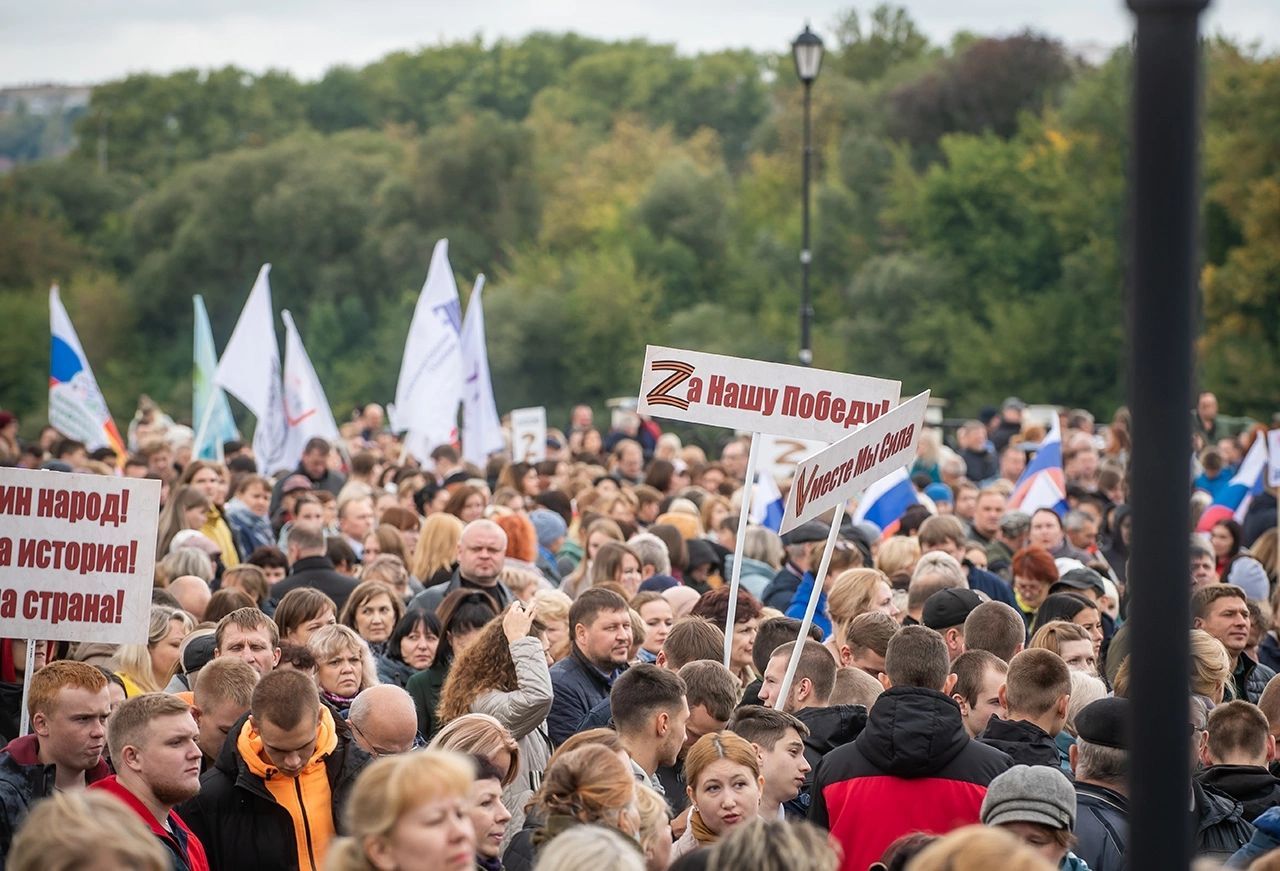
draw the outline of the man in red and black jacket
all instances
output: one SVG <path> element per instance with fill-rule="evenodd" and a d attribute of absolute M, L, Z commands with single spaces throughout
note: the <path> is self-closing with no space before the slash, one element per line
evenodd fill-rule
<path fill-rule="evenodd" d="M 957 705 L 948 695 L 956 677 L 950 673 L 946 644 L 938 633 L 921 625 L 902 628 L 889 643 L 881 680 L 886 689 L 870 712 L 867 725 L 857 739 L 828 753 L 816 769 L 809 820 L 830 830 L 843 846 L 842 871 L 863 871 L 880 857 L 887 846 L 902 835 L 917 831 L 940 834 L 980 821 L 980 809 L 989 782 L 1012 765 L 1007 754 L 970 739 Z"/>
<path fill-rule="evenodd" d="M 167 851 L 174 871 L 209 871 L 210 867 L 203 844 L 174 810 L 175 805 L 198 794 L 203 754 L 197 742 L 199 731 L 188 704 L 174 695 L 162 693 L 149 693 L 126 700 L 117 707 L 108 724 L 107 739 L 118 774 L 92 784 L 90 788 L 100 790 L 113 796 L 138 815 Z"/>

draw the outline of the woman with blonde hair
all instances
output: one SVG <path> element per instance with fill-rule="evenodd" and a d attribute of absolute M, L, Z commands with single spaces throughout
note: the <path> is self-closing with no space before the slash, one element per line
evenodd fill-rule
<path fill-rule="evenodd" d="M 518 778 L 520 763 L 519 746 L 510 733 L 497 719 L 487 714 L 469 713 L 458 717 L 443 726 L 435 735 L 428 746 L 429 750 L 451 751 L 463 754 L 484 756 L 502 775 L 502 785 L 506 788 Z"/>
<path fill-rule="evenodd" d="M 806 822 L 798 821 L 768 820 L 759 818 L 734 828 L 711 850 L 707 867 L 711 871 L 736 871 L 749 868 L 753 871 L 835 871 L 840 866 L 841 856 L 825 832 Z"/>
<path fill-rule="evenodd" d="M 368 645 L 355 631 L 347 626 L 338 624 L 324 627 L 312 633 L 307 642 L 307 647 L 315 659 L 317 666 L 316 680 L 322 700 L 344 716 L 356 696 L 367 688 L 378 684 L 376 666 Z"/>
<path fill-rule="evenodd" d="M 600 871 L 605 868 L 611 871 L 642 871 L 647 867 L 634 843 L 613 829 L 599 825 L 590 824 L 574 826 L 559 836 L 540 854 L 534 871 Z"/>
<path fill-rule="evenodd" d="M 980 825 L 971 825 L 956 830 L 932 843 L 917 855 L 909 865 L 911 871 L 989 871 L 995 867 L 1003 871 L 1054 871 L 1054 866 L 1013 835 L 1000 828 Z"/>
<path fill-rule="evenodd" d="M 474 867 L 476 838 L 469 812 L 470 794 L 474 777 L 471 761 L 456 753 L 422 751 L 381 758 L 369 765 L 358 777 L 345 810 L 348 836 L 334 840 L 325 863 L 325 871 L 468 871 Z"/>
<path fill-rule="evenodd" d="M 384 655 L 390 637 L 405 610 L 402 600 L 388 585 L 376 580 L 364 580 L 351 591 L 338 619 L 338 623 L 352 629 L 367 643 L 374 657 Z"/>
<path fill-rule="evenodd" d="M 666 871 L 670 863 L 672 845 L 673 841 L 670 823 L 669 808 L 664 798 L 653 789 L 643 784 L 637 783 L 635 787 L 635 800 L 638 822 L 637 839 L 644 853 L 646 871 Z"/>
<path fill-rule="evenodd" d="M 1046 623 L 1036 630 L 1028 647 L 1046 649 L 1058 655 L 1072 671 L 1081 671 L 1090 675 L 1097 675 L 1097 665 L 1093 642 L 1088 632 L 1082 626 L 1062 620 L 1057 620 Z"/>
<path fill-rule="evenodd" d="M 148 640 L 146 644 L 121 645 L 112 659 L 112 666 L 124 685 L 128 698 L 147 693 L 162 691 L 176 672 L 179 662 L 179 650 L 183 640 L 195 627 L 195 622 L 187 612 L 167 606 L 152 605 L 148 630 Z"/>
<path fill-rule="evenodd" d="M 219 590 L 238 590 L 251 598 L 255 606 L 261 608 L 266 602 L 269 596 L 269 586 L 265 572 L 256 565 L 245 563 L 233 569 L 225 571 Z"/>
<path fill-rule="evenodd" d="M 568 656 L 571 648 L 568 624 L 568 617 L 572 602 L 568 595 L 559 590 L 542 589 L 535 593 L 532 600 L 537 612 L 539 621 L 544 627 L 544 636 L 548 645 L 548 654 L 553 664 Z"/>
<path fill-rule="evenodd" d="M 117 869 L 132 871 L 168 871 L 171 867 L 168 853 L 138 815 L 117 798 L 103 791 L 82 789 L 77 791 L 56 791 L 35 805 L 13 838 L 6 862 L 8 871 L 79 871 L 90 868 L 106 871 Z"/>
<path fill-rule="evenodd" d="M 875 567 L 890 579 L 892 585 L 897 586 L 896 580 L 900 575 L 903 579 L 902 586 L 906 586 L 917 562 L 921 555 L 921 548 L 917 538 L 909 536 L 893 536 L 880 543 L 874 562 Z"/>
<path fill-rule="evenodd" d="M 455 660 L 441 691 L 436 722 L 447 723 L 468 713 L 489 714 L 506 729 L 519 746 L 519 769 L 517 778 L 504 789 L 503 801 L 515 818 L 509 831 L 518 831 L 523 822 L 523 807 L 537 786 L 552 749 L 546 721 L 554 697 L 541 625 L 537 620 L 536 606 L 516 602 L 509 607 L 500 621 L 493 620 L 481 630 L 478 636 Z"/>
<path fill-rule="evenodd" d="M 576 599 L 579 594 L 591 585 L 591 565 L 599 549 L 607 542 L 623 543 L 625 539 L 617 523 L 607 518 L 598 518 L 589 524 L 583 535 L 584 547 L 584 554 L 578 565 L 561 583 L 561 589 L 572 599 Z"/>
<path fill-rule="evenodd" d="M 901 612 L 894 603 L 892 590 L 888 576 L 877 569 L 858 568 L 845 571 L 836 577 L 827 596 L 827 607 L 832 625 L 845 625 L 859 615 L 872 611 L 879 611 L 895 619 L 899 618 Z"/>
<path fill-rule="evenodd" d="M 1230 659 L 1223 644 L 1203 630 L 1193 629 L 1190 633 L 1191 660 L 1190 689 L 1193 695 L 1200 696 L 1215 705 L 1222 703 L 1228 683 L 1232 677 L 1232 669 Z"/>
<path fill-rule="evenodd" d="M 685 760 L 686 791 L 691 807 L 687 829 L 673 847 L 673 859 L 716 843 L 734 827 L 758 818 L 763 782 L 760 772 L 760 759 L 753 745 L 733 732 L 721 731 L 703 735 L 687 752 Z"/>
<path fill-rule="evenodd" d="M 452 513 L 438 512 L 426 518 L 409 566 L 410 572 L 425 588 L 449 581 L 457 567 L 458 546 L 465 523 Z M 476 494 L 483 504 L 483 496 L 476 490 Z"/>
<path fill-rule="evenodd" d="M 403 560 L 395 555 L 383 554 L 371 560 L 366 560 L 359 577 L 361 582 L 378 581 L 390 587 L 402 604 L 406 605 L 418 593 L 422 592 L 423 588 L 412 580 Z"/>

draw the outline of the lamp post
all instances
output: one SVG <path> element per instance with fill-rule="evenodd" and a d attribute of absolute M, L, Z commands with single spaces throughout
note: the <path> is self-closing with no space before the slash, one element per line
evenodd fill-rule
<path fill-rule="evenodd" d="M 792 43 L 792 52 L 797 75 L 803 86 L 804 91 L 803 126 L 802 225 L 802 248 L 800 258 L 802 268 L 801 335 L 799 358 L 801 364 L 810 365 L 813 359 L 810 334 L 813 311 L 810 298 L 809 277 L 811 260 L 810 241 L 810 184 L 812 151 L 811 138 L 811 88 L 820 71 L 824 47 L 820 38 L 807 25 Z"/>

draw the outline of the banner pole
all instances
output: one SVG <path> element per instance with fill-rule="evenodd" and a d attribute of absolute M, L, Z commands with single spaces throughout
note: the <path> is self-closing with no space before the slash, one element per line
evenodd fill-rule
<path fill-rule="evenodd" d="M 26 639 L 26 645 L 25 666 L 23 680 L 23 689 L 21 707 L 20 729 L 19 736 L 26 736 L 29 731 L 29 721 L 28 700 L 32 674 L 35 669 L 35 649 L 38 642 L 33 639 Z"/>
<path fill-rule="evenodd" d="M 830 529 L 799 632 L 798 638 L 790 659 L 774 705 L 776 710 L 783 710 L 787 699 L 816 610 L 817 604 L 824 585 L 835 544 L 844 515 L 845 507 L 843 502 L 835 507 Z"/>
<path fill-rule="evenodd" d="M 748 524 L 757 464 L 760 436 L 759 432 L 753 432 L 751 439 L 740 508 L 740 512 L 731 572 L 730 590 L 724 635 L 724 664 L 726 668 L 730 667 L 736 610 L 744 548 L 745 532 Z"/>

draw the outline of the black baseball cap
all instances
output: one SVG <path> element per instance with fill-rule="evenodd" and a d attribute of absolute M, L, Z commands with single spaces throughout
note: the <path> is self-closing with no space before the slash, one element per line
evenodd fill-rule
<path fill-rule="evenodd" d="M 1094 590 L 1098 596 L 1106 595 L 1106 588 L 1100 573 L 1085 567 L 1070 570 L 1061 576 L 1050 588 L 1050 593 L 1066 590 Z"/>
<path fill-rule="evenodd" d="M 928 628 L 940 631 L 963 624 L 968 616 L 983 601 L 975 591 L 965 588 L 948 588 L 936 592 L 927 599 L 923 607 L 921 623 Z"/>

